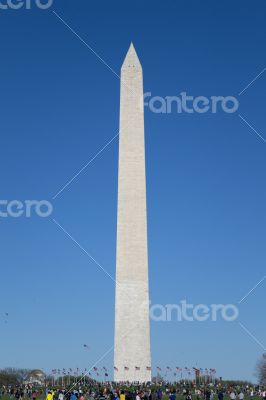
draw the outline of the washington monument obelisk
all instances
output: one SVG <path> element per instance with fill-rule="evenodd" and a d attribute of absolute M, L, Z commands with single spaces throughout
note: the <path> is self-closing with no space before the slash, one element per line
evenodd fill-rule
<path fill-rule="evenodd" d="M 147 244 L 146 191 L 145 156 L 144 123 L 143 94 L 143 83 L 142 68 L 133 44 L 131 44 L 121 69 L 120 119 L 119 160 L 118 193 L 117 240 L 116 269 L 115 331 L 114 370 L 114 381 L 137 381 L 142 382 L 151 381 L 150 330 L 149 311 L 148 257 Z"/>

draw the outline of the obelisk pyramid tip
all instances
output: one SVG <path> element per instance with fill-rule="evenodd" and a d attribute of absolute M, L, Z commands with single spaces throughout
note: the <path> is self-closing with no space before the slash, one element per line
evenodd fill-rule
<path fill-rule="evenodd" d="M 123 70 L 125 68 L 141 68 L 141 65 L 137 54 L 134 45 L 132 41 L 127 52 L 127 53 L 122 66 Z"/>
<path fill-rule="evenodd" d="M 136 52 L 133 42 L 131 42 L 129 47 L 129 51 L 130 49 L 136 53 Z"/>

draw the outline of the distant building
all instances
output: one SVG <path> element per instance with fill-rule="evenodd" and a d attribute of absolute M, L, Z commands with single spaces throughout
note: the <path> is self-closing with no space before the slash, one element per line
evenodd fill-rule
<path fill-rule="evenodd" d="M 35 370 L 30 371 L 26 377 L 25 381 L 24 382 L 25 384 L 29 384 L 42 385 L 45 383 L 45 376 L 46 376 L 44 372 L 43 371 L 38 369 L 33 369 Z"/>

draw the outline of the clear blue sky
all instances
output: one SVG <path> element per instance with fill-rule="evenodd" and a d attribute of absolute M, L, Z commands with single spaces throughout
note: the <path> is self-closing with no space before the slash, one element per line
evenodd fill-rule
<path fill-rule="evenodd" d="M 56 199 L 51 198 L 118 132 L 119 110 L 119 79 L 54 15 L 55 10 L 118 74 L 129 44 L 133 40 L 143 66 L 145 91 L 160 96 L 172 96 L 184 91 L 193 96 L 230 95 L 237 96 L 266 66 L 265 43 L 265 1 L 227 0 L 220 2 L 211 0 L 121 1 L 54 0 L 53 8 L 45 11 L 34 7 L 30 10 L 0 10 L 1 60 L 0 66 L 1 142 L 1 199 L 47 199 L 53 202 L 54 210 L 52 218 L 9 218 L 0 220 L 1 253 L 0 366 L 37 367 L 46 369 L 69 367 L 89 368 L 113 345 L 114 305 L 114 283 L 69 237 L 52 222 L 53 217 L 113 276 L 115 271 L 118 140 L 114 140 Z M 265 276 L 266 254 L 266 213 L 266 144 L 237 114 L 155 114 L 145 110 L 147 169 L 147 188 L 149 237 L 151 303 L 178 303 L 183 299 L 195 304 L 236 303 Z M 215 367 L 220 377 L 253 379 L 255 362 L 264 350 L 239 326 L 239 321 L 266 347 L 265 280 L 240 304 L 240 316 L 237 322 L 152 322 L 152 365 Z M 260 75 L 239 98 L 240 104 L 239 112 L 257 132 L 266 138 L 265 117 L 266 72 Z M 112 368 L 112 352 L 100 364 Z M 9 313 L 6 324 L 4 312 Z M 88 344 L 89 350 L 83 348 L 84 343 Z"/>

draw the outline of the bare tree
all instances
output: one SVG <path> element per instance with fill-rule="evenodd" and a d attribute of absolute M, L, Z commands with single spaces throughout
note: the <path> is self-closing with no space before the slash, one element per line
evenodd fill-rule
<path fill-rule="evenodd" d="M 27 369 L 21 368 L 22 369 L 14 368 L 5 368 L 0 370 L 0 373 L 2 377 L 2 379 L 6 379 L 14 382 L 21 383 L 22 383 L 30 371 L 31 370 Z"/>
<path fill-rule="evenodd" d="M 264 353 L 259 361 L 258 361 L 256 369 L 256 374 L 258 378 L 260 385 L 266 385 L 266 353 Z"/>

